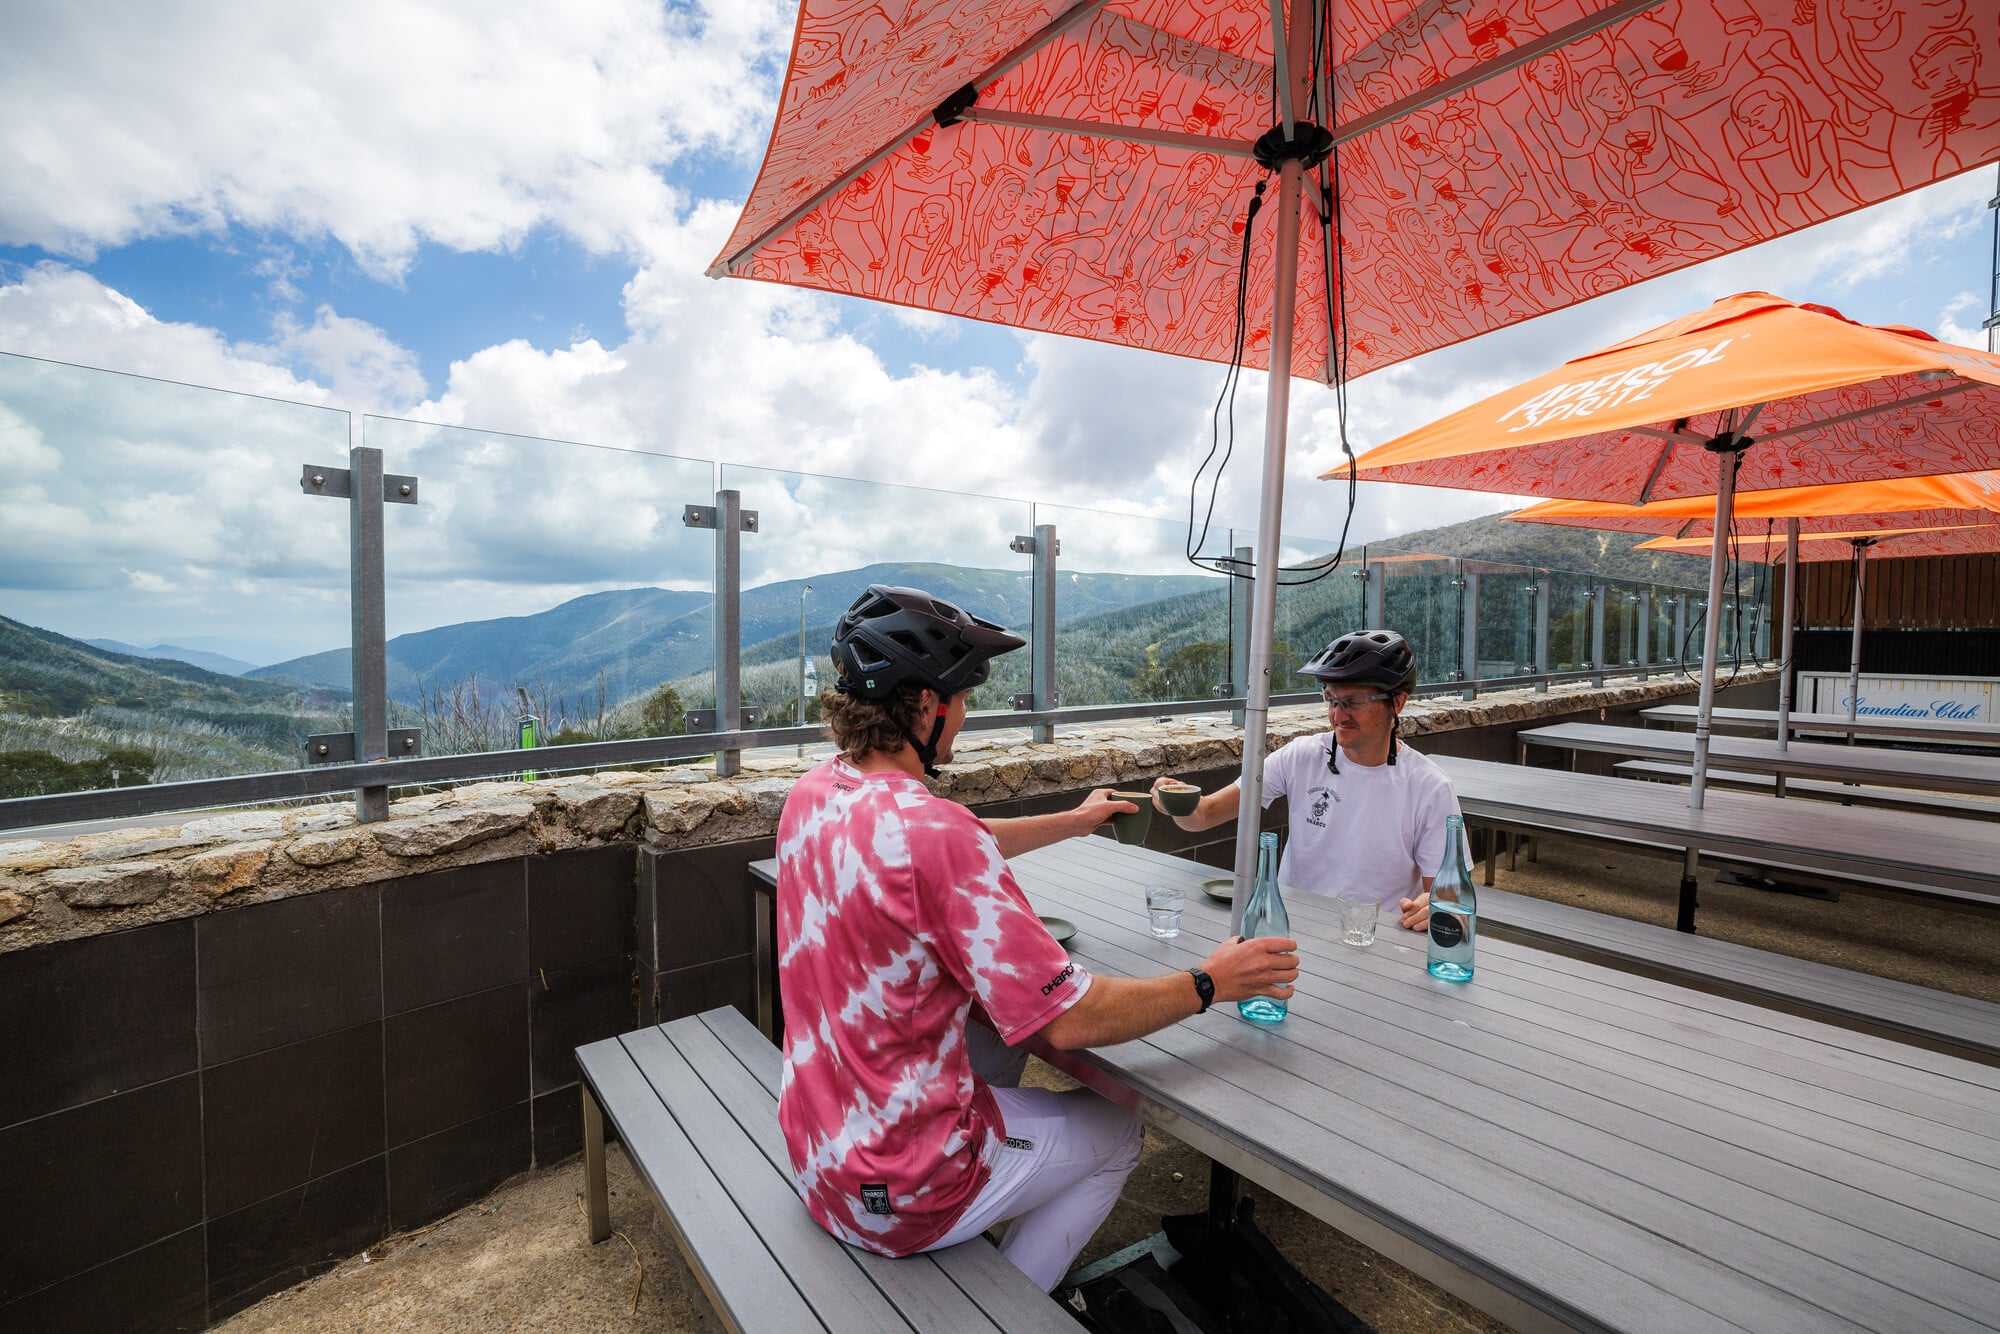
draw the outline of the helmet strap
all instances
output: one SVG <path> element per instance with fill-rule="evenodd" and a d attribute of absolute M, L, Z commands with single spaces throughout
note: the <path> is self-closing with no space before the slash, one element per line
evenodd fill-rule
<path fill-rule="evenodd" d="M 948 697 L 940 705 L 939 711 L 933 723 L 928 740 L 919 740 L 908 726 L 898 721 L 898 727 L 907 742 L 915 751 L 927 777 L 934 778 L 939 777 L 940 771 L 936 765 L 937 746 L 945 727 L 949 701 Z"/>
<path fill-rule="evenodd" d="M 1392 716 L 1391 735 L 1391 742 L 1388 755 L 1387 763 L 1393 767 L 1397 762 L 1399 747 L 1399 737 L 1400 715 Z"/>

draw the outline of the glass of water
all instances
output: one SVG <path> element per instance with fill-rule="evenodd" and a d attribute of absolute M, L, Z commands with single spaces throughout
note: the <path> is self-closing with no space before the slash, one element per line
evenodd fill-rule
<path fill-rule="evenodd" d="M 1156 885 L 1146 888 L 1145 895 L 1151 932 L 1155 938 L 1170 939 L 1179 936 L 1186 895 L 1184 889 L 1177 886 Z"/>
<path fill-rule="evenodd" d="M 1364 948 L 1373 944 L 1379 916 L 1379 900 L 1344 894 L 1337 897 L 1337 907 L 1342 929 L 1342 944 Z"/>

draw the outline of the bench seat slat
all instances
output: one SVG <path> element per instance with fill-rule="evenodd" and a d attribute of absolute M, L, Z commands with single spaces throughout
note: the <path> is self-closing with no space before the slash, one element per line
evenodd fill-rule
<path fill-rule="evenodd" d="M 665 1030 L 746 1138 L 753 1144 L 796 1203 L 788 1154 L 777 1119 L 776 1099 L 698 1017 L 692 1017 L 665 1024 Z M 855 1248 L 842 1248 L 854 1264 L 912 1326 L 919 1329 L 961 1331 L 968 1334 L 1012 1328 L 1012 1324 L 998 1326 L 937 1264 L 937 1252 L 918 1259 L 894 1260 Z M 1015 1299 L 1030 1298 L 1020 1304 L 1050 1310 L 1052 1303 L 1038 1292 L 1020 1293 L 1025 1285 L 1019 1271 L 1013 1271 Z M 976 1239 L 968 1245 L 993 1253 L 989 1243 Z M 801 1205 L 795 1211 L 816 1230 Z M 752 1028 L 751 1035 L 769 1049 Z"/>
<path fill-rule="evenodd" d="M 1042 1294 L 990 1244 L 977 1240 L 928 1254 L 931 1259 L 978 1308 L 994 1319 L 1009 1334 L 1074 1334 L 1075 1324 L 1055 1302 Z M 782 1076 L 782 1057 L 739 1011 L 723 1007 L 668 1026 L 700 1023 L 718 1043 L 735 1056 L 743 1071 L 765 1091 L 774 1107 Z M 780 1139 L 775 1161 L 787 1164 Z M 906 1262 L 885 1262 L 900 1268 Z"/>
<path fill-rule="evenodd" d="M 659 1097 L 621 1040 L 613 1038 L 579 1048 L 576 1057 L 607 1118 L 613 1123 L 635 1169 L 661 1207 L 690 1266 L 714 1307 L 733 1328 L 808 1332 L 825 1329 L 806 1301 L 792 1285 L 762 1281 L 779 1263 L 730 1193 L 720 1182 Z"/>
<path fill-rule="evenodd" d="M 858 1269 L 846 1247 L 818 1226 L 806 1212 L 789 1180 L 773 1169 L 690 1064 L 668 1033 L 657 1026 L 627 1034 L 621 1040 L 709 1166 L 830 1334 L 868 1334 L 910 1327 Z M 752 1282 L 767 1283 L 769 1278 L 759 1275 Z"/>

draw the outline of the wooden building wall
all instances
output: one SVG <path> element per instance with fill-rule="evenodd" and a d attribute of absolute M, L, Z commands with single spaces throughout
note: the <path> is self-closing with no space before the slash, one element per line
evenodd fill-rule
<path fill-rule="evenodd" d="M 1865 629 L 2000 629 L 2000 554 L 1870 560 L 1867 565 L 1863 613 Z M 1819 562 L 1802 565 L 1801 615 L 1796 623 L 1803 629 L 1851 628 L 1854 596 L 1853 573 L 1851 562 Z M 1772 590 L 1774 605 L 1783 599 L 1782 568 L 1773 569 Z"/>

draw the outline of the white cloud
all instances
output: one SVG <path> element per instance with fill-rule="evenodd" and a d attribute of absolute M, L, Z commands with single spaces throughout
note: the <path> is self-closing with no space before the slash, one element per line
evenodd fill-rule
<path fill-rule="evenodd" d="M 356 0 L 334 5 L 251 5 L 198 0 L 182 3 L 11 5 L 0 53 L 0 240 L 79 257 L 141 237 L 219 229 L 230 223 L 340 241 L 377 277 L 401 274 L 422 238 L 464 251 L 505 248 L 549 224 L 596 252 L 641 254 L 680 196 L 658 172 L 699 152 L 747 162 L 762 148 L 790 22 L 783 0 L 714 0 L 689 6 L 625 0 L 514 7 L 502 15 L 482 0 Z"/>
<path fill-rule="evenodd" d="M 1943 340 L 1984 351 L 1988 344 L 1988 333 L 1982 326 L 1988 310 L 1988 301 L 1973 292 L 1967 291 L 1958 294 L 1945 304 L 1939 313 L 1936 334 Z"/>

